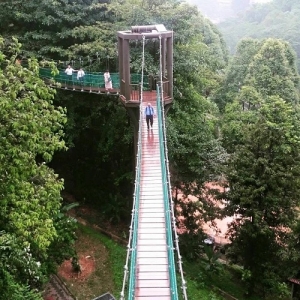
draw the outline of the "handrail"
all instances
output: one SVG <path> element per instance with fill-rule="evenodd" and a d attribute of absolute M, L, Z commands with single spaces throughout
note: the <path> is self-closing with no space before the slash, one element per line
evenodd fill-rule
<path fill-rule="evenodd" d="M 136 174 L 133 205 L 129 239 L 127 247 L 127 252 L 126 263 L 124 267 L 124 274 L 123 283 L 120 300 L 124 300 L 126 296 L 125 291 L 126 286 L 128 277 L 128 272 L 130 273 L 129 279 L 128 290 L 128 299 L 134 299 L 135 282 L 136 264 L 137 248 L 138 226 L 138 221 L 140 190 L 141 169 L 142 149 L 142 120 L 143 122 L 142 113 L 142 105 L 140 105 L 140 117 L 139 124 L 138 141 L 136 161 Z M 130 262 L 130 272 L 128 270 L 129 260 Z"/>
<path fill-rule="evenodd" d="M 163 119 L 164 119 L 159 86 L 157 86 L 157 112 L 159 132 L 160 156 L 161 162 L 163 190 L 164 201 L 165 213 L 165 219 L 167 238 L 168 256 L 169 270 L 171 293 L 171 300 L 178 300 L 178 295 L 176 273 L 176 268 L 174 258 L 174 252 L 172 232 L 170 211 L 169 200 L 168 181 L 166 164 L 164 136 L 164 132 Z"/>
<path fill-rule="evenodd" d="M 177 233 L 172 199 L 171 184 L 169 168 L 168 154 L 167 145 L 166 133 L 164 105 L 165 94 L 168 98 L 169 92 L 169 86 L 162 80 L 166 78 L 163 75 L 162 52 L 162 40 L 161 36 L 159 37 L 160 43 L 160 85 L 157 85 L 157 101 L 159 108 L 159 114 L 161 123 L 159 129 L 160 145 L 162 148 L 164 154 L 160 156 L 164 158 L 164 167 L 165 179 L 163 182 L 164 191 L 164 195 L 167 194 L 165 200 L 166 200 L 165 204 L 166 210 L 168 207 L 168 211 L 166 211 L 166 216 L 169 221 L 167 225 L 168 229 L 171 224 L 170 215 L 172 215 L 173 232 L 175 239 L 175 245 L 178 257 L 178 264 L 182 282 L 183 298 L 187 300 L 186 283 L 183 274 L 182 261 L 179 248 L 178 237 Z M 169 249 L 171 246 L 173 251 L 173 242 L 172 235 L 170 235 L 169 240 L 170 244 L 168 245 Z M 172 264 L 174 261 L 174 252 L 172 258 Z M 166 194 L 165 192 L 165 188 L 167 184 Z M 175 272 L 175 268 L 171 271 Z M 177 292 L 177 284 L 176 286 L 176 294 Z M 174 289 L 175 287 L 176 281 L 174 284 Z"/>
<path fill-rule="evenodd" d="M 180 253 L 179 244 L 179 240 L 178 235 L 176 229 L 176 221 L 174 213 L 173 203 L 172 199 L 171 184 L 169 168 L 168 152 L 166 134 L 165 116 L 163 98 L 163 91 L 158 88 L 158 102 L 160 104 L 159 111 L 161 115 L 162 130 L 161 131 L 162 139 L 160 142 L 164 151 L 165 169 L 166 173 L 166 178 L 164 182 L 167 186 L 166 196 L 168 200 L 168 204 L 165 205 L 169 208 L 168 209 L 167 215 L 170 224 L 172 224 L 172 232 L 174 236 L 174 239 L 169 242 L 173 244 L 173 240 L 174 240 L 175 244 L 175 249 L 177 253 L 178 263 L 179 272 L 181 277 L 183 300 L 187 300 L 186 282 L 184 278 L 182 264 L 182 258 Z M 172 220 L 169 219 L 171 217 Z M 173 255 L 174 258 L 174 252 Z"/>
<path fill-rule="evenodd" d="M 49 78 L 54 80 L 57 82 L 67 85 L 67 84 L 72 85 L 76 85 L 80 86 L 81 84 L 86 87 L 97 88 L 104 88 L 105 86 L 103 72 L 86 72 L 82 84 L 77 78 L 77 72 L 73 72 L 72 77 L 72 81 L 67 77 L 63 69 L 59 69 L 59 74 L 55 75 L 51 74 L 51 68 L 46 68 L 40 67 L 40 71 L 39 73 L 41 78 Z M 120 77 L 119 73 L 110 73 L 111 78 L 112 80 L 112 84 L 114 89 L 120 89 Z M 131 76 L 131 84 L 140 84 L 141 80 L 142 74 L 132 73 Z M 148 90 L 149 88 L 148 80 L 148 76 L 142 75 L 144 76 L 143 85 L 144 90 Z"/>

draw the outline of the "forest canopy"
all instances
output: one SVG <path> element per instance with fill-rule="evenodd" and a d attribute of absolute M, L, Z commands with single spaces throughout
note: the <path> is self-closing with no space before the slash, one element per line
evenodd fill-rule
<path fill-rule="evenodd" d="M 236 52 L 236 47 L 240 39 L 250 37 L 258 39 L 271 38 L 278 38 L 289 42 L 297 53 L 298 59 L 298 69 L 300 65 L 300 41 L 299 37 L 300 27 L 300 21 L 299 17 L 300 11 L 300 3 L 296 0 L 274 0 L 265 4 L 257 4 L 252 7 L 243 14 L 241 14 L 237 17 L 218 24 L 218 27 L 224 36 L 231 53 Z"/>
<path fill-rule="evenodd" d="M 174 50 L 174 77 L 176 81 L 174 91 L 174 106 L 169 114 L 168 125 L 169 151 L 174 172 L 174 185 L 186 184 L 187 189 L 196 181 L 200 188 L 217 172 L 217 165 L 222 148 L 215 133 L 218 108 L 211 98 L 221 81 L 221 75 L 228 62 L 228 55 L 223 38 L 214 25 L 192 7 L 179 1 L 75 1 L 10 1 L 0 2 L 0 33 L 3 37 L 1 52 L 1 105 L 3 111 L 0 123 L 5 144 L 1 149 L 0 158 L 3 162 L 0 177 L 4 178 L 1 196 L 1 247 L 10 242 L 13 246 L 8 255 L 16 254 L 18 258 L 32 255 L 33 275 L 25 274 L 25 266 L 16 268 L 0 250 L 1 264 L 0 285 L 7 294 L 7 299 L 17 299 L 26 294 L 28 299 L 40 299 L 39 291 L 50 273 L 62 259 L 73 257 L 72 247 L 74 227 L 73 221 L 63 216 L 61 192 L 70 193 L 81 203 L 97 207 L 101 220 L 108 220 L 115 224 L 129 221 L 134 177 L 134 161 L 133 128 L 129 117 L 117 98 L 105 95 L 78 94 L 63 90 L 53 91 L 38 76 L 39 62 L 52 61 L 53 74 L 74 60 L 77 67 L 81 57 L 82 67 L 98 72 L 109 66 L 111 72 L 118 72 L 116 38 L 116 31 L 127 29 L 133 25 L 164 24 L 167 29 L 175 31 Z M 146 72 L 157 72 L 159 68 L 158 55 L 158 44 L 154 41 L 147 44 L 145 68 Z M 137 43 L 132 46 L 131 57 L 132 72 L 140 72 L 141 58 L 141 46 Z M 9 294 L 17 286 L 14 295 Z"/>
<path fill-rule="evenodd" d="M 297 274 L 299 262 L 299 219 L 298 215 L 300 183 L 299 131 L 299 76 L 296 65 L 297 57 L 293 48 L 300 54 L 297 42 L 299 4 L 295 1 L 276 0 L 264 6 L 254 6 L 240 21 L 228 21 L 220 26 L 228 41 L 228 45 L 216 26 L 185 2 L 173 0 L 80 1 L 62 0 L 21 1 L 9 0 L 0 3 L 0 128 L 2 137 L 0 151 L 0 271 L 0 287 L 7 299 L 20 299 L 24 293 L 29 300 L 40 299 L 40 290 L 50 274 L 61 261 L 74 255 L 73 249 L 75 222 L 65 215 L 61 192 L 69 193 L 82 204 L 91 206 L 99 212 L 99 219 L 114 225 L 129 222 L 131 209 L 134 178 L 134 128 L 128 114 L 116 96 L 75 92 L 67 89 L 54 90 L 39 78 L 39 68 L 42 61 L 55 73 L 70 63 L 99 73 L 109 66 L 110 72 L 118 72 L 118 55 L 116 32 L 134 25 L 164 24 L 167 29 L 174 31 L 174 95 L 173 104 L 167 115 L 167 140 L 174 200 L 178 206 L 177 221 L 181 218 L 185 230 L 181 237 L 181 245 L 185 259 L 197 262 L 202 257 L 204 233 L 199 226 L 216 218 L 239 215 L 241 222 L 233 222 L 228 233 L 230 240 L 228 259 L 243 266 L 242 277 L 246 292 L 264 297 L 287 293 L 286 279 Z M 159 43 L 150 39 L 145 46 L 145 74 L 157 73 L 159 69 Z M 141 72 L 142 51 L 140 42 L 131 42 L 131 72 Z M 222 211 L 213 205 L 212 196 L 227 203 Z M 207 183 L 217 182 L 224 193 L 207 188 Z M 227 46 L 237 47 L 231 60 L 228 55 Z M 242 2 L 233 1 L 238 11 Z M 189 195 L 195 196 L 196 201 L 189 201 Z M 30 273 L 25 266 L 28 262 L 31 266 Z M 279 16 L 285 23 L 274 21 Z"/>

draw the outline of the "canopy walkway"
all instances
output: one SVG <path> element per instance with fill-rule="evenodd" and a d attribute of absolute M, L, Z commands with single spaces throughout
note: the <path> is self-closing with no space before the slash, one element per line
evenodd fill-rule
<path fill-rule="evenodd" d="M 39 76 L 46 82 L 56 88 L 66 89 L 81 92 L 95 93 L 102 94 L 106 94 L 119 95 L 120 91 L 120 78 L 119 73 L 109 73 L 112 80 L 112 89 L 105 89 L 104 72 L 85 72 L 85 77 L 84 75 L 83 81 L 77 80 L 77 72 L 73 72 L 71 81 L 65 73 L 65 69 L 60 69 L 58 75 L 52 75 L 50 68 L 40 68 L 39 72 Z M 131 86 L 133 91 L 137 91 L 139 93 L 141 78 L 142 74 L 131 74 Z M 155 78 L 151 76 L 144 76 L 143 90 L 150 90 L 155 89 Z"/>
<path fill-rule="evenodd" d="M 187 299 L 185 282 L 183 276 L 181 258 L 179 251 L 174 214 L 171 196 L 170 179 L 168 168 L 166 137 L 163 99 L 162 101 L 160 89 L 158 88 L 156 93 L 150 93 L 144 94 L 144 98 L 140 106 L 140 112 L 138 142 L 138 146 L 134 200 L 126 264 L 124 270 L 124 276 L 123 289 L 121 293 L 121 299 L 152 300 L 175 300 L 179 299 L 177 282 L 180 282 L 183 299 Z M 143 117 L 143 112 L 148 102 L 152 103 L 157 115 L 152 129 L 148 130 Z M 177 264 L 175 264 L 175 256 L 178 259 Z M 128 277 L 129 281 L 128 287 L 126 284 Z M 176 273 L 180 275 L 176 279 Z"/>
<path fill-rule="evenodd" d="M 131 31 L 118 32 L 119 54 L 120 52 L 119 63 L 120 75 L 116 73 L 110 73 L 113 89 L 105 90 L 104 73 L 98 73 L 86 72 L 82 83 L 77 78 L 75 71 L 70 79 L 65 75 L 65 70 L 60 70 L 58 75 L 53 76 L 50 69 L 40 68 L 40 76 L 51 86 L 80 92 L 116 94 L 129 112 L 136 130 L 135 134 L 136 148 L 136 174 L 133 206 L 123 283 L 120 300 L 178 300 L 181 293 L 180 299 L 187 300 L 186 285 L 183 275 L 181 255 L 179 250 L 171 191 L 165 121 L 165 106 L 170 105 L 173 91 L 172 46 L 173 33 L 166 30 L 163 25 L 133 26 Z M 159 38 L 160 51 L 160 73 L 158 78 L 144 75 L 145 38 Z M 142 40 L 143 51 L 142 56 L 142 74 L 130 74 L 129 39 L 138 39 Z M 155 109 L 157 117 L 151 130 L 147 130 L 143 112 L 149 101 Z"/>

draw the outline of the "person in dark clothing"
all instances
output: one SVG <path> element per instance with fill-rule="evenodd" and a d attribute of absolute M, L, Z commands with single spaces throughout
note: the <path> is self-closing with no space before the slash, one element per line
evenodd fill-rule
<path fill-rule="evenodd" d="M 155 114 L 154 109 L 151 104 L 152 103 L 148 103 L 148 104 L 145 109 L 145 112 L 144 113 L 146 118 L 147 128 L 149 130 L 150 125 L 152 130 L 153 122 L 153 118 Z"/>

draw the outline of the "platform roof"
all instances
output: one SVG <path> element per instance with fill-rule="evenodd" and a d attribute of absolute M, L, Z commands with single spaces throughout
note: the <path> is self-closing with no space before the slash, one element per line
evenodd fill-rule
<path fill-rule="evenodd" d="M 132 25 L 131 30 L 125 31 L 118 31 L 118 37 L 120 37 L 124 39 L 130 39 L 137 40 L 141 39 L 145 36 L 146 39 L 153 38 L 159 38 L 160 36 L 164 38 L 167 37 L 172 37 L 173 32 L 172 31 L 168 31 L 163 24 L 156 24 L 154 25 L 133 26 Z"/>

